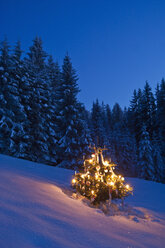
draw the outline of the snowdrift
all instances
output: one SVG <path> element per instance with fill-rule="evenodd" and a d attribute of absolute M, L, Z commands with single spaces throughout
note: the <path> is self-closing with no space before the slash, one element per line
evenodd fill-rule
<path fill-rule="evenodd" d="M 112 216 L 106 216 L 101 210 L 89 207 L 80 200 L 75 199 L 66 193 L 69 191 L 70 183 L 73 171 L 48 166 L 6 156 L 0 155 L 0 248 L 7 248 L 19 247 L 62 248 L 122 248 L 127 247 L 131 248 L 142 247 L 156 248 L 165 247 L 165 185 L 158 183 L 137 179 L 130 178 L 126 180 L 134 187 L 134 196 L 130 196 L 125 202 L 134 210 L 127 216 L 122 216 L 118 215 Z"/>

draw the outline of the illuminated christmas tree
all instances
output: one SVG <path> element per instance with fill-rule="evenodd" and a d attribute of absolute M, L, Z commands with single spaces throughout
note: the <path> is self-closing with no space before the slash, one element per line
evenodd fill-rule
<path fill-rule="evenodd" d="M 75 191 L 77 192 L 89 199 L 94 204 L 99 204 L 100 202 L 104 202 L 108 200 L 110 205 L 112 199 L 122 199 L 122 200 L 127 196 L 131 194 L 133 190 L 128 184 L 125 184 L 125 178 L 120 175 L 116 175 L 113 171 L 116 165 L 116 164 L 112 163 L 108 161 L 104 161 L 103 154 L 103 150 L 106 150 L 106 148 L 94 147 L 94 154 L 92 154 L 90 159 L 86 159 L 84 162 L 84 173 L 76 173 L 76 171 L 74 177 L 72 180 L 72 187 L 77 190 Z"/>

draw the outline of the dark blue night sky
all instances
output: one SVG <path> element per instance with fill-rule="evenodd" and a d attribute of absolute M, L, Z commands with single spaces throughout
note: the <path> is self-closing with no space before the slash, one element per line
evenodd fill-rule
<path fill-rule="evenodd" d="M 27 51 L 33 40 L 36 35 L 40 36 L 43 41 L 44 49 L 49 53 L 53 55 L 61 64 L 64 56 L 68 50 L 72 59 L 73 65 L 77 70 L 79 77 L 79 86 L 81 90 L 79 98 L 86 106 L 89 109 L 96 98 L 107 103 L 111 106 L 117 101 L 122 107 L 128 106 L 134 89 L 143 88 L 145 81 L 148 80 L 153 89 L 165 74 L 165 1 L 154 0 L 131 1 L 91 0 L 26 0 L 0 0 L 0 7 L 1 10 L 0 19 L 1 26 L 0 31 L 0 41 L 6 36 L 12 46 L 18 39 L 21 41 L 23 50 Z"/>

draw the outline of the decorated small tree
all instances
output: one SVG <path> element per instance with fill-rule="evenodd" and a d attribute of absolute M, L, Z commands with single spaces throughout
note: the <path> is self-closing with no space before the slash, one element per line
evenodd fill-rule
<path fill-rule="evenodd" d="M 95 205 L 105 201 L 109 200 L 109 204 L 111 204 L 111 200 L 114 199 L 122 199 L 122 203 L 124 198 L 132 193 L 133 189 L 127 184 L 125 184 L 125 178 L 120 175 L 116 175 L 113 171 L 116 165 L 110 161 L 104 161 L 103 155 L 103 151 L 107 148 L 93 147 L 94 151 L 94 153 L 92 154 L 90 159 L 88 159 L 84 160 L 84 173 L 76 173 L 76 171 L 74 177 L 72 180 L 72 187 L 79 193 L 87 198 Z"/>

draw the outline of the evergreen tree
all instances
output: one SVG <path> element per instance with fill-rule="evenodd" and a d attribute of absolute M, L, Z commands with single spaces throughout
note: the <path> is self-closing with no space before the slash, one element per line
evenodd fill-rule
<path fill-rule="evenodd" d="M 94 144 L 98 146 L 104 146 L 106 142 L 105 141 L 105 129 L 103 115 L 103 110 L 100 105 L 98 99 L 97 99 L 95 103 L 93 103 L 92 111 L 91 114 L 91 118 L 92 128 L 91 133 L 92 139 Z"/>
<path fill-rule="evenodd" d="M 113 126 L 118 126 L 119 125 L 120 127 L 123 117 L 123 112 L 119 104 L 117 103 L 115 103 L 114 107 L 113 105 L 112 114 Z"/>
<path fill-rule="evenodd" d="M 10 81 L 8 87 L 8 107 L 12 113 L 12 117 L 13 127 L 11 135 L 11 138 L 10 153 L 18 157 L 24 157 L 24 154 L 27 148 L 27 140 L 25 137 L 25 128 L 27 117 L 21 100 L 22 96 L 21 87 L 23 83 L 22 76 L 23 78 L 23 64 L 21 58 L 22 52 L 20 43 L 19 40 L 16 44 L 13 55 L 11 57 Z"/>
<path fill-rule="evenodd" d="M 9 52 L 9 45 L 7 39 L 5 39 L 2 43 L 0 49 L 1 54 L 0 55 L 0 152 L 2 153 L 9 154 L 9 148 L 11 145 L 11 136 L 13 125 L 13 123 L 11 117 L 13 113 L 11 112 L 9 108 L 8 95 L 8 88 L 10 80 L 10 76 L 11 60 Z"/>
<path fill-rule="evenodd" d="M 84 142 L 84 132 L 80 117 L 81 111 L 80 105 L 77 100 L 77 96 L 79 89 L 77 83 L 78 78 L 68 55 L 66 55 L 63 64 L 62 68 L 61 81 L 58 85 L 56 91 L 56 129 L 58 141 L 58 158 L 60 163 L 59 166 L 70 168 L 75 168 L 79 166 L 79 159 L 82 159 L 83 154 L 79 155 L 82 151 L 81 148 Z"/>
<path fill-rule="evenodd" d="M 141 136 L 141 131 L 144 124 L 143 125 L 142 109 L 142 97 L 143 95 L 141 89 L 138 89 L 137 98 L 138 103 L 137 108 L 137 113 L 136 111 L 137 116 L 135 124 L 135 136 L 137 145 L 137 149 L 138 149 Z"/>
<path fill-rule="evenodd" d="M 113 131 L 111 135 L 110 144 L 110 156 L 112 157 L 112 161 L 118 164 L 119 165 L 117 169 L 119 173 L 121 173 L 125 175 L 134 176 L 136 175 L 135 165 L 136 163 L 136 144 L 135 139 L 133 134 L 131 134 L 128 128 L 127 109 L 125 108 L 122 112 L 120 120 L 115 123 L 114 124 Z M 116 118 L 117 121 L 120 118 Z M 120 116 L 118 115 L 116 114 L 116 116 Z"/>
<path fill-rule="evenodd" d="M 163 157 L 163 158 L 165 162 L 165 152 L 164 154 L 165 148 L 165 81 L 163 78 L 160 85 L 160 88 L 158 92 L 157 93 L 157 125 L 159 132 L 158 134 L 161 140 L 161 153 Z"/>
<path fill-rule="evenodd" d="M 48 85 L 46 81 L 46 66 L 45 62 L 46 54 L 43 50 L 42 44 L 42 40 L 40 38 L 36 37 L 33 42 L 33 44 L 30 48 L 30 53 L 29 51 L 28 56 L 25 60 L 26 64 L 26 69 L 29 86 L 29 97 L 28 101 L 29 105 L 26 109 L 29 122 L 29 128 L 28 132 L 29 140 L 29 149 L 30 159 L 34 161 L 43 162 L 47 162 L 49 159 L 47 140 L 48 136 L 47 135 L 45 126 L 45 122 L 47 118 L 49 96 L 48 91 Z"/>
<path fill-rule="evenodd" d="M 152 153 L 154 166 L 154 170 L 155 180 L 159 182 L 163 182 L 165 180 L 165 176 L 164 171 L 165 173 L 165 168 L 161 154 L 161 142 L 159 138 L 156 133 L 155 131 L 153 135 L 152 148 Z"/>
<path fill-rule="evenodd" d="M 82 167 L 83 163 L 82 157 L 88 156 L 91 150 L 90 149 L 89 144 L 91 144 L 92 140 L 90 134 L 90 130 L 88 124 L 87 115 L 87 111 L 85 109 L 84 105 L 80 103 L 77 104 L 77 105 L 79 120 L 79 125 L 78 129 L 81 130 L 81 136 L 78 142 L 79 142 L 79 157 L 80 159 L 78 160 L 79 164 L 78 162 L 79 167 Z"/>
<path fill-rule="evenodd" d="M 149 134 L 147 131 L 145 126 L 143 126 L 141 134 L 141 138 L 139 144 L 139 156 L 138 160 L 139 172 L 139 176 L 145 179 L 150 180 L 154 180 L 155 178 L 154 172 L 154 167 L 152 155 L 152 149 L 150 141 Z"/>
<path fill-rule="evenodd" d="M 123 112 L 119 104 L 117 103 L 116 102 L 112 109 L 112 114 L 113 128 L 112 133 L 110 139 L 109 145 L 110 153 L 111 158 L 114 163 L 118 163 L 119 161 L 119 154 L 118 145 L 119 139 L 118 139 L 120 135 L 119 134 L 121 131 L 123 119 Z"/>
<path fill-rule="evenodd" d="M 49 90 L 49 100 L 48 105 L 49 105 L 48 109 L 48 113 L 46 123 L 46 127 L 48 138 L 47 143 L 48 141 L 48 147 L 50 159 L 49 157 L 49 163 L 54 164 L 52 165 L 57 164 L 57 155 L 56 151 L 57 147 L 57 137 L 55 128 L 56 118 L 56 90 L 61 82 L 61 72 L 58 63 L 54 63 L 52 56 L 49 56 L 48 60 L 47 69 L 47 78 Z"/>
<path fill-rule="evenodd" d="M 148 83 L 147 81 L 146 83 L 143 92 L 142 96 L 141 107 L 141 117 L 144 125 L 145 125 L 150 136 L 151 139 L 152 137 L 153 132 L 155 125 L 155 112 L 156 108 L 155 101 L 153 94 L 151 90 L 151 88 Z"/>
<path fill-rule="evenodd" d="M 106 146 L 107 150 L 105 150 L 105 157 L 106 159 L 110 159 L 111 155 L 112 155 L 111 152 L 112 154 L 111 145 L 112 145 L 111 142 L 113 129 L 112 114 L 111 110 L 109 105 L 107 104 L 105 107 L 104 114 L 103 119 L 104 117 L 104 121 L 105 125 L 104 123 L 105 137 L 105 143 L 104 145 Z"/>
<path fill-rule="evenodd" d="M 133 135 L 135 135 L 137 150 L 138 152 L 139 143 L 141 134 L 141 130 L 143 125 L 142 106 L 142 97 L 143 97 L 141 89 L 138 89 L 138 93 L 136 90 L 134 90 L 132 99 L 130 103 L 129 121 L 130 129 L 130 130 Z"/>
<path fill-rule="evenodd" d="M 105 109 L 106 113 L 106 126 L 107 134 L 110 134 L 112 130 L 113 124 L 112 119 L 112 115 L 110 106 L 107 104 L 106 105 Z"/>
<path fill-rule="evenodd" d="M 101 109 L 101 115 L 103 126 L 103 132 L 104 146 L 108 146 L 109 142 L 108 144 L 108 135 L 107 122 L 106 107 L 104 103 L 105 102 L 102 102 Z"/>
<path fill-rule="evenodd" d="M 119 166 L 117 168 L 119 172 L 126 176 L 135 176 L 137 175 L 136 164 L 137 160 L 136 159 L 136 145 L 134 137 L 132 136 L 127 128 L 125 128 L 125 131 L 119 132 L 118 133 L 115 137 L 115 141 L 116 147 L 115 145 L 116 151 L 115 150 L 116 160 Z"/>
<path fill-rule="evenodd" d="M 102 202 L 109 200 L 109 205 L 111 204 L 111 200 L 116 198 L 119 199 L 123 199 L 131 193 L 132 193 L 133 188 L 128 185 L 124 184 L 124 177 L 121 177 L 121 175 L 117 176 L 113 171 L 115 164 L 111 163 L 108 161 L 104 161 L 103 155 L 102 152 L 104 149 L 99 148 L 95 147 L 93 148 L 95 152 L 90 159 L 85 160 L 84 163 L 84 173 L 76 173 L 72 181 L 72 187 L 75 188 L 78 193 L 84 196 L 90 200 L 94 205 L 97 205 Z"/>
<path fill-rule="evenodd" d="M 134 90 L 132 100 L 130 102 L 130 113 L 129 117 L 130 127 L 131 132 L 134 133 L 136 132 L 136 127 L 139 120 L 138 117 L 139 119 L 138 112 L 138 97 L 137 92 L 138 91 Z"/>

